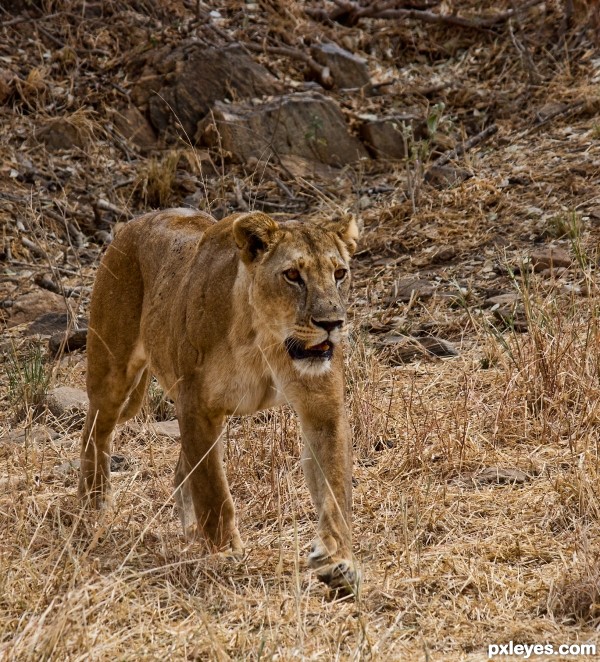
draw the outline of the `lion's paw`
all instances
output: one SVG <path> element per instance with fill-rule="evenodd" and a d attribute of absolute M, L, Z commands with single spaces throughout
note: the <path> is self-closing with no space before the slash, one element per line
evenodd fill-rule
<path fill-rule="evenodd" d="M 340 560 L 320 568 L 316 573 L 318 579 L 326 584 L 339 595 L 349 595 L 357 593 L 360 580 L 360 574 L 358 570 L 351 561 Z"/>

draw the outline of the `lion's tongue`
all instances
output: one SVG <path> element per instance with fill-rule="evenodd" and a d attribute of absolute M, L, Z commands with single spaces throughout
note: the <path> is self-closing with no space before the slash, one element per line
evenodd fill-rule
<path fill-rule="evenodd" d="M 313 346 L 307 348 L 311 351 L 328 351 L 330 348 L 330 344 L 327 340 L 317 345 Z"/>

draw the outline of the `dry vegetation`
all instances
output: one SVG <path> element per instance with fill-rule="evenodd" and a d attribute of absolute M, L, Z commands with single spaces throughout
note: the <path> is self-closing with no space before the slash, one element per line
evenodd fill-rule
<path fill-rule="evenodd" d="M 341 3 L 263 2 L 245 17 L 242 2 L 197 3 L 204 13 L 221 4 L 217 28 L 243 41 L 298 48 L 319 32 L 366 57 L 374 83 L 389 82 L 379 97 L 335 93 L 349 120 L 406 105 L 429 120 L 434 130 L 426 141 L 407 136 L 409 158 L 398 162 L 367 161 L 339 172 L 323 169 L 315 178 L 297 176 L 276 164 L 230 165 L 217 150 L 192 149 L 185 139 L 145 153 L 117 132 L 110 113 L 128 89 L 127 54 L 141 38 L 167 43 L 204 25 L 192 3 L 104 2 L 107 19 L 85 17 L 74 0 L 47 1 L 0 10 L 0 63 L 20 73 L 0 111 L 0 250 L 0 302 L 5 315 L 0 357 L 0 660 L 272 659 L 484 660 L 490 643 L 600 643 L 600 446 L 600 295 L 597 278 L 600 207 L 600 21 L 595 2 L 550 0 L 534 3 L 524 16 L 477 29 L 411 19 L 361 18 L 352 26 L 309 18 L 302 7 L 332 11 Z M 217 213 L 253 206 L 277 214 L 334 215 L 339 208 L 359 214 L 366 228 L 355 264 L 355 291 L 347 356 L 348 400 L 355 441 L 355 552 L 365 575 L 357 598 L 334 602 L 304 565 L 315 524 L 299 464 L 300 441 L 294 415 L 286 409 L 230 421 L 226 432 L 227 467 L 248 555 L 236 564 L 183 542 L 171 494 L 176 442 L 156 434 L 155 421 L 170 417 L 171 408 L 154 386 L 144 415 L 120 430 L 114 445 L 126 469 L 113 474 L 113 505 L 93 523 L 81 518 L 75 494 L 80 418 L 56 418 L 44 407 L 47 390 L 59 384 L 84 385 L 85 351 L 50 357 L 45 337 L 26 332 L 46 274 L 73 316 L 85 315 L 98 258 L 114 224 L 152 205 L 181 204 L 185 199 Z M 474 176 L 453 185 L 433 187 L 423 179 L 429 163 L 494 122 L 498 134 L 451 162 Z M 415 351 L 409 361 L 397 337 L 436 335 L 458 347 L 459 356 L 443 359 Z M 256 53 L 282 80 L 303 81 L 303 60 Z M 566 269 L 532 270 L 536 249 L 558 246 L 573 259 Z M 411 3 L 473 18 L 490 16 L 489 2 Z M 39 132 L 58 119 L 74 129 L 70 150 L 51 149 Z M 397 298 L 393 284 L 411 276 L 427 282 L 434 293 Z M 515 303 L 502 315 L 485 301 L 498 294 L 514 294 Z M 515 3 L 495 2 L 495 12 L 508 12 Z"/>

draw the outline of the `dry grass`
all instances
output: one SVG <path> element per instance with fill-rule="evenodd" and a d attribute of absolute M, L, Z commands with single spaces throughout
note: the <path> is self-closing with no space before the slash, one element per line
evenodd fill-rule
<path fill-rule="evenodd" d="M 52 444 L 3 445 L 2 470 L 6 489 L 1 497 L 1 654 L 7 659 L 148 659 L 167 655 L 173 659 L 416 659 L 482 659 L 489 642 L 598 642 L 598 568 L 595 552 L 600 541 L 598 485 L 597 405 L 600 346 L 596 297 L 574 308 L 572 301 L 528 291 L 530 334 L 495 336 L 482 324 L 480 345 L 456 359 L 388 369 L 358 335 L 350 347 L 348 359 L 349 406 L 355 433 L 355 551 L 365 574 L 357 600 L 333 603 L 303 564 L 315 524 L 298 462 L 300 444 L 295 419 L 286 409 L 230 422 L 226 437 L 229 474 L 248 551 L 242 563 L 232 563 L 182 542 L 172 499 L 172 472 L 177 452 L 176 443 L 154 436 L 150 418 L 120 431 L 115 450 L 137 460 L 132 470 L 113 474 L 113 506 L 92 523 L 81 522 L 74 496 L 76 473 L 59 474 L 53 468 L 77 454 L 77 430 L 67 430 Z M 524 484 L 479 485 L 476 474 L 486 467 L 519 468 L 529 476 Z M 496 366 L 480 369 L 481 345 L 496 343 Z M 61 381 L 81 381 L 81 366 L 62 369 Z"/>

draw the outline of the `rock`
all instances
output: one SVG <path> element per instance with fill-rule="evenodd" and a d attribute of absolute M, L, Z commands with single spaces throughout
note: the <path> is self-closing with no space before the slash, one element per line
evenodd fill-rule
<path fill-rule="evenodd" d="M 82 149 L 87 144 L 89 135 L 81 126 L 74 122 L 64 118 L 59 118 L 52 121 L 37 131 L 36 130 L 35 136 L 37 140 L 45 144 L 46 148 L 51 151 L 69 150 L 77 148 Z"/>
<path fill-rule="evenodd" d="M 20 445 L 31 444 L 40 445 L 44 445 L 51 441 L 58 439 L 60 435 L 52 429 L 40 425 L 36 425 L 22 430 L 13 430 L 6 435 L 0 438 L 0 443 L 10 443 Z"/>
<path fill-rule="evenodd" d="M 440 357 L 454 357 L 459 356 L 459 352 L 453 344 L 446 340 L 433 336 L 415 337 L 417 341 L 429 354 Z"/>
<path fill-rule="evenodd" d="M 414 297 L 414 299 L 427 299 L 434 295 L 435 289 L 429 282 L 424 280 L 411 278 L 404 278 L 395 282 L 389 297 L 387 303 L 408 302 Z"/>
<path fill-rule="evenodd" d="M 481 471 L 474 476 L 474 480 L 480 484 L 524 484 L 529 478 L 527 474 L 517 469 L 511 468 L 490 467 Z"/>
<path fill-rule="evenodd" d="M 427 134 L 427 124 L 415 115 L 397 115 L 392 117 L 365 121 L 360 127 L 360 136 L 372 156 L 379 159 L 399 160 L 406 158 L 406 140 L 402 135 L 405 126 L 411 139 L 423 139 Z"/>
<path fill-rule="evenodd" d="M 260 98 L 281 92 L 281 85 L 264 67 L 254 61 L 240 45 L 233 45 L 226 48 L 209 48 L 197 41 L 187 41 L 175 47 L 167 46 L 144 56 L 141 73 L 137 76 L 138 82 L 132 93 L 132 101 L 142 111 L 147 108 L 150 121 L 159 134 L 180 123 L 190 139 L 194 136 L 198 122 L 204 118 L 216 101 Z"/>
<path fill-rule="evenodd" d="M 14 83 L 16 76 L 13 72 L 3 68 L 0 68 L 0 104 L 4 104 L 10 97 L 14 89 Z"/>
<path fill-rule="evenodd" d="M 376 452 L 380 452 L 384 450 L 395 448 L 397 446 L 397 442 L 392 439 L 388 439 L 378 438 L 373 447 Z"/>
<path fill-rule="evenodd" d="M 65 313 L 50 312 L 42 315 L 36 319 L 27 327 L 26 334 L 29 335 L 51 335 L 56 332 L 63 331 L 68 327 L 69 321 L 69 315 Z"/>
<path fill-rule="evenodd" d="M 342 89 L 349 88 L 357 88 L 365 86 L 370 83 L 370 77 L 366 61 L 363 58 L 359 57 L 332 43 L 319 44 L 312 47 L 311 52 L 312 57 L 320 64 L 328 68 L 333 79 L 335 87 Z"/>
<path fill-rule="evenodd" d="M 141 112 L 134 106 L 129 106 L 118 110 L 113 110 L 111 114 L 113 122 L 116 128 L 123 137 L 135 145 L 143 151 L 148 151 L 154 149 L 157 145 L 157 139 L 151 124 Z"/>
<path fill-rule="evenodd" d="M 563 267 L 555 268 L 544 269 L 539 272 L 540 275 L 545 278 L 559 278 L 567 273 L 568 273 L 568 269 Z"/>
<path fill-rule="evenodd" d="M 281 165 L 285 168 L 292 177 L 307 178 L 311 180 L 317 179 L 325 183 L 330 183 L 340 176 L 339 170 L 325 164 L 291 154 L 286 155 L 281 155 L 280 160 Z"/>
<path fill-rule="evenodd" d="M 132 460 L 122 455 L 114 454 L 116 455 L 111 455 L 110 468 L 110 472 L 118 472 L 130 470 L 135 464 Z"/>
<path fill-rule="evenodd" d="M 21 324 L 31 322 L 39 318 L 46 313 L 55 313 L 66 314 L 66 306 L 63 297 L 54 293 L 44 290 L 39 289 L 18 297 L 14 301 L 12 306 L 9 310 L 9 318 L 7 324 L 9 328 Z"/>
<path fill-rule="evenodd" d="M 516 292 L 508 292 L 510 293 L 501 294 L 487 298 L 484 302 L 483 307 L 492 307 L 496 306 L 503 307 L 515 306 L 519 303 L 521 299 L 520 295 Z"/>
<path fill-rule="evenodd" d="M 544 122 L 549 119 L 561 113 L 569 107 L 566 103 L 558 102 L 550 102 L 543 105 L 536 113 L 539 123 Z"/>
<path fill-rule="evenodd" d="M 61 352 L 66 353 L 85 348 L 87 341 L 87 328 L 74 330 L 67 333 L 61 332 L 53 335 L 49 340 L 49 348 L 51 353 L 55 356 Z"/>
<path fill-rule="evenodd" d="M 66 475 L 79 472 L 81 462 L 79 458 L 76 459 L 68 460 L 57 467 L 55 467 L 53 471 L 54 475 L 59 476 L 66 476 Z"/>
<path fill-rule="evenodd" d="M 448 188 L 459 184 L 473 176 L 469 171 L 449 166 L 431 166 L 425 174 L 425 181 L 434 187 L 439 189 Z"/>
<path fill-rule="evenodd" d="M 442 264 L 448 262 L 453 259 L 457 255 L 457 251 L 455 246 L 448 245 L 439 247 L 434 253 L 431 258 L 431 264 Z"/>
<path fill-rule="evenodd" d="M 441 357 L 457 357 L 459 353 L 452 343 L 443 339 L 431 336 L 420 337 L 416 337 L 401 335 L 390 335 L 383 339 L 379 344 L 385 347 L 392 348 L 392 350 L 388 355 L 388 359 L 392 365 L 397 365 L 407 363 L 418 358 L 422 358 L 427 355 Z"/>
<path fill-rule="evenodd" d="M 158 436 L 164 437 L 168 437 L 174 439 L 180 439 L 180 432 L 179 425 L 177 420 L 170 420 L 168 421 L 162 421 L 153 423 L 154 432 Z"/>
<path fill-rule="evenodd" d="M 219 147 L 225 152 L 229 152 L 235 161 L 245 162 L 253 158 L 262 160 L 287 154 L 291 154 L 334 166 L 342 166 L 367 156 L 367 152 L 361 143 L 349 133 L 342 113 L 334 102 L 319 94 L 290 94 L 259 105 L 215 103 L 211 117 L 200 123 L 197 135 L 208 146 Z"/>
<path fill-rule="evenodd" d="M 493 309 L 493 313 L 497 320 L 500 321 L 505 328 L 511 329 L 517 332 L 526 332 L 528 329 L 527 317 L 524 309 L 522 305 L 513 305 L 509 306 L 503 306 Z"/>
<path fill-rule="evenodd" d="M 61 386 L 52 390 L 47 394 L 46 401 L 47 406 L 51 413 L 58 418 L 68 418 L 71 423 L 82 423 L 85 417 L 88 406 L 88 400 L 86 392 L 80 389 L 66 386 Z"/>
<path fill-rule="evenodd" d="M 541 272 L 548 269 L 567 268 L 571 265 L 572 261 L 568 252 L 561 248 L 550 247 L 538 249 L 532 252 L 530 256 L 530 262 L 535 272 Z"/>

